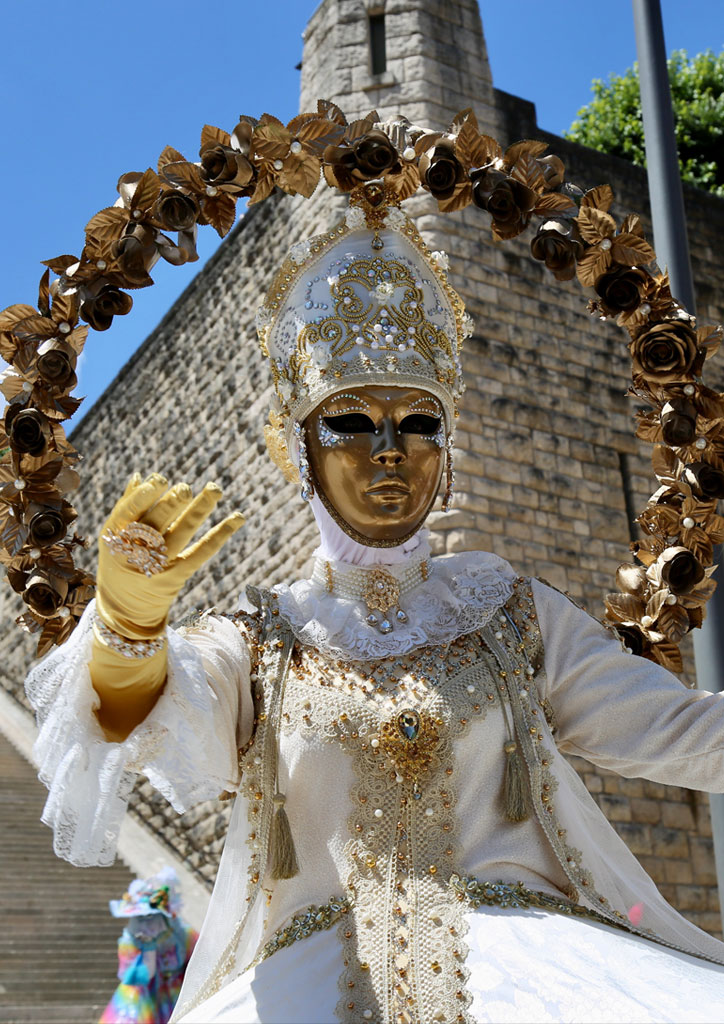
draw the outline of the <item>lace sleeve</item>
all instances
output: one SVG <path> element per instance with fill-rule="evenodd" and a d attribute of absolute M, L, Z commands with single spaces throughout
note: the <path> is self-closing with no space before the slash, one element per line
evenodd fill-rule
<path fill-rule="evenodd" d="M 34 750 L 39 776 L 50 791 L 41 819 L 54 830 L 54 852 L 77 866 L 109 865 L 114 859 L 119 830 L 136 775 L 142 772 L 179 813 L 196 803 L 238 786 L 237 746 L 249 738 L 253 717 L 249 687 L 249 651 L 239 631 L 229 620 L 205 616 L 196 627 L 179 633 L 169 630 L 169 658 L 167 682 L 153 710 L 122 744 L 107 742 L 94 714 L 99 704 L 87 667 L 91 652 L 94 605 L 90 604 L 68 642 L 52 651 L 29 672 L 25 688 L 38 719 L 39 733 Z"/>

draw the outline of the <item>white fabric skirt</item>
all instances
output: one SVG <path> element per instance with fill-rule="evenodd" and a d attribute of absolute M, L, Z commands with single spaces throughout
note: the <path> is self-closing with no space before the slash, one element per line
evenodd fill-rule
<path fill-rule="evenodd" d="M 535 1024 L 549 1022 L 577 1024 L 670 1024 L 719 1024 L 724 1018 L 724 967 L 717 966 L 605 925 L 553 913 L 483 908 L 467 916 L 470 929 L 465 938 L 470 950 L 466 963 L 471 972 L 467 987 L 474 998 L 469 1013 L 479 1024 Z M 336 1024 L 335 1008 L 341 995 L 338 983 L 342 970 L 340 945 L 334 930 L 309 936 L 241 975 L 182 1019 L 181 1024 Z M 371 1007 L 371 1020 L 378 1021 L 379 1008 Z M 364 1024 L 363 1007 L 358 1018 Z"/>

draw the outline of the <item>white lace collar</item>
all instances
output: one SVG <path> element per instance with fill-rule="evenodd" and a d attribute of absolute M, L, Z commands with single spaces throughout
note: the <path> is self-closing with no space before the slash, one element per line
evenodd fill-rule
<path fill-rule="evenodd" d="M 301 643 L 314 647 L 326 656 L 346 660 L 367 660 L 404 654 L 419 647 L 447 643 L 488 623 L 497 609 L 510 598 L 516 576 L 508 563 L 490 552 L 468 552 L 428 559 L 429 577 L 404 595 L 405 622 L 395 621 L 393 630 L 385 635 L 367 621 L 369 610 L 363 601 L 329 592 L 322 578 L 302 580 L 290 585 L 279 585 L 274 588 L 282 615 L 288 620 L 295 635 Z M 340 572 L 373 572 L 375 567 L 365 569 L 340 562 L 331 562 L 332 569 Z M 404 565 L 385 567 L 398 577 L 404 570 Z M 416 561 L 424 553 L 419 549 L 414 552 Z"/>

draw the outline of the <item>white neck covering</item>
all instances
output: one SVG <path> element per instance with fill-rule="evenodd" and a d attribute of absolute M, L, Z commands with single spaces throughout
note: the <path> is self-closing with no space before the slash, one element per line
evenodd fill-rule
<path fill-rule="evenodd" d="M 421 528 L 411 537 L 403 543 L 394 547 L 379 547 L 364 545 L 356 541 L 342 530 L 329 514 L 316 493 L 309 503 L 315 518 L 320 534 L 320 545 L 314 552 L 314 556 L 329 561 L 338 561 L 357 566 L 386 565 L 400 564 L 408 560 L 412 555 L 423 556 L 429 551 L 427 543 L 428 531 Z"/>

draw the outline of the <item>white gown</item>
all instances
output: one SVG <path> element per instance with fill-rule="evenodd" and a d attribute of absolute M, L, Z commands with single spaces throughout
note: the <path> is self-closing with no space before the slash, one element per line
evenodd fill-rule
<path fill-rule="evenodd" d="M 530 592 L 495 555 L 469 554 L 432 559 L 429 579 L 405 598 L 408 622 L 384 638 L 364 624 L 364 610 L 310 581 L 276 589 L 262 668 L 251 662 L 246 634 L 229 620 L 210 617 L 170 643 L 169 681 L 154 710 L 123 745 L 105 743 L 93 715 L 94 697 L 87 670 L 92 610 L 63 649 L 51 653 L 29 676 L 28 689 L 42 722 L 37 752 L 49 794 L 44 819 L 55 828 L 57 852 L 78 864 L 109 862 L 134 773 L 141 769 L 178 810 L 229 789 L 238 793 L 210 910 L 174 1018 L 188 1022 L 416 1021 L 721 1021 L 724 1010 L 724 946 L 686 921 L 667 904 L 605 819 L 559 751 L 577 754 L 620 774 L 713 791 L 724 790 L 724 701 L 720 695 L 687 690 L 663 669 L 625 653 L 615 638 L 556 591 L 534 581 Z M 438 733 L 415 800 L 385 739 L 387 724 L 411 707 Z M 459 876 L 478 886 L 500 882 L 602 914 L 610 923 L 531 907 L 474 906 L 448 883 Z M 268 835 L 275 778 L 283 793 L 300 864 L 298 876 L 276 883 L 268 872 Z M 506 745 L 513 729 L 527 764 L 534 813 L 524 822 L 506 821 L 501 797 Z M 264 689 L 283 650 L 286 620 L 297 638 L 297 652 L 277 705 Z M 313 907 L 320 918 L 345 901 L 344 912 L 298 941 L 288 941 L 289 921 Z M 530 682 L 523 669 L 539 640 L 543 643 Z M 633 906 L 641 908 L 642 920 L 622 931 Z"/>

